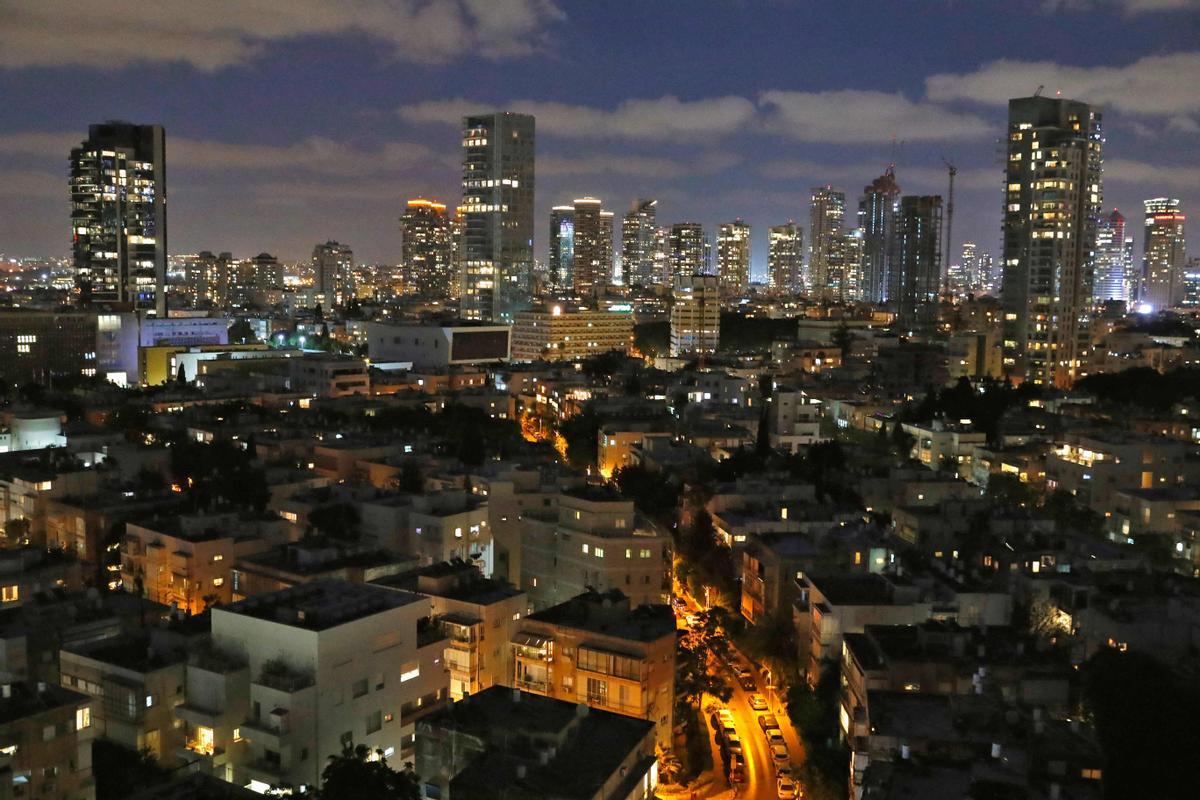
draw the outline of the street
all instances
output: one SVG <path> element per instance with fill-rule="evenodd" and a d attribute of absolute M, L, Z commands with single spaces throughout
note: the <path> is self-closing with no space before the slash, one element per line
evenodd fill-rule
<path fill-rule="evenodd" d="M 713 650 L 709 651 L 708 664 L 713 673 L 721 676 L 734 692 L 727 703 L 721 703 L 717 698 L 705 695 L 702 707 L 712 749 L 714 769 L 719 773 L 713 786 L 728 786 L 723 773 L 723 763 L 712 727 L 710 710 L 721 707 L 727 708 L 732 715 L 737 734 L 741 742 L 745 759 L 745 781 L 719 794 L 709 796 L 748 798 L 756 800 L 774 800 L 778 797 L 776 774 L 767 740 L 758 722 L 760 715 L 769 714 L 774 716 L 787 744 L 793 775 L 803 761 L 804 751 L 798 734 L 787 715 L 781 698 L 767 691 L 764 680 L 760 672 L 727 640 L 733 663 L 728 663 Z M 741 667 L 752 669 L 757 686 L 753 693 L 742 689 L 737 680 L 736 670 Z M 758 693 L 768 700 L 769 708 L 761 712 L 755 711 L 749 703 L 750 694 Z M 698 609 L 690 598 L 685 598 L 689 615 Z"/>

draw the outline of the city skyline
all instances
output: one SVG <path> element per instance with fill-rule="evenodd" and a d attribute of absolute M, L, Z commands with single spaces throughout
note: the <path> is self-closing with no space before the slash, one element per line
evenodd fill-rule
<path fill-rule="evenodd" d="M 580 4 L 512 3 L 523 11 L 499 25 L 455 3 L 462 39 L 416 42 L 413 33 L 426 23 L 413 17 L 406 32 L 355 33 L 367 26 L 353 14 L 320 27 L 298 15 L 251 35 L 255 21 L 236 13 L 210 34 L 217 42 L 205 52 L 142 50 L 142 62 L 105 61 L 104 46 L 127 42 L 151 23 L 128 17 L 127 4 L 112 2 L 114 25 L 96 33 L 92 48 L 34 47 L 51 39 L 52 26 L 33 5 L 2 12 L 0 86 L 8 100 L 0 149 L 0 251 L 12 256 L 67 255 L 63 157 L 93 123 L 113 118 L 166 127 L 171 168 L 171 254 L 229 250 L 242 257 L 265 251 L 289 261 L 303 261 L 315 241 L 348 242 L 363 263 L 398 263 L 401 243 L 395 223 L 409 197 L 424 196 L 452 205 L 459 201 L 458 127 L 464 114 L 500 110 L 534 113 L 538 121 L 535 258 L 546 261 L 545 223 L 551 207 L 590 194 L 621 210 L 637 197 L 657 197 L 659 226 L 697 220 L 711 236 L 719 223 L 742 216 L 752 228 L 751 278 L 766 280 L 767 229 L 792 219 L 807 220 L 810 187 L 832 184 L 855 209 L 860 190 L 892 162 L 906 194 L 946 194 L 945 156 L 959 166 L 952 254 L 964 240 L 999 252 L 1002 172 L 994 151 L 1004 129 L 1004 103 L 1036 89 L 1095 104 L 1105 112 L 1105 206 L 1135 215 L 1147 197 L 1177 196 L 1185 213 L 1196 204 L 1199 53 L 1188 49 L 1197 26 L 1196 8 L 1144 10 L 1147 4 L 1014 4 L 982 14 L 945 4 L 922 3 L 917 11 L 884 9 L 871 20 L 901 33 L 921 25 L 930 36 L 954 34 L 961 46 L 927 54 L 923 37 L 897 41 L 885 82 L 868 82 L 848 67 L 881 65 L 853 24 L 869 17 L 777 3 L 730 32 L 728 7 L 702 6 L 688 22 L 696 36 L 678 37 L 679 52 L 665 57 L 655 43 L 654 8 L 617 17 Z M 830 35 L 806 43 L 812 61 L 791 77 L 773 69 L 789 32 L 805 24 Z M 621 60 L 644 50 L 660 53 L 662 69 L 634 71 Z M 719 33 L 735 59 L 708 56 Z M 612 29 L 612 51 L 599 52 L 595 32 Z M 735 46 L 745 36 L 763 43 L 752 50 Z M 701 67 L 680 72 L 676 59 L 691 59 Z M 43 102 L 51 84 L 64 102 Z M 72 42 L 71 23 L 54 35 Z"/>

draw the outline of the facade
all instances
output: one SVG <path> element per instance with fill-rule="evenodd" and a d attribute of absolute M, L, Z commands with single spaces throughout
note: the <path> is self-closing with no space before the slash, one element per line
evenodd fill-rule
<path fill-rule="evenodd" d="M 889 165 L 884 174 L 865 187 L 858 209 L 858 226 L 863 232 L 863 276 L 859 294 L 862 300 L 873 303 L 882 303 L 888 300 L 889 282 L 896 254 L 896 245 L 901 191 L 895 179 L 894 165 Z"/>
<path fill-rule="evenodd" d="M 206 250 L 185 258 L 185 267 L 186 285 L 183 290 L 190 296 L 193 306 L 222 308 L 229 304 L 233 269 L 233 257 L 231 252 L 225 251 L 218 254 Z"/>
<path fill-rule="evenodd" d="M 654 722 L 658 744 L 670 748 L 674 697 L 676 624 L 672 609 L 666 605 L 644 605 L 635 608 L 619 590 L 602 593 L 591 591 L 525 618 L 510 639 L 514 664 L 514 685 L 521 690 Z"/>
<path fill-rule="evenodd" d="M 0 314 L 0 376 L 9 383 L 47 382 L 51 376 L 95 375 L 98 367 L 96 358 L 98 327 L 104 315 L 81 311 L 54 312 L 25 310 L 2 310 Z"/>
<path fill-rule="evenodd" d="M 656 235 L 657 231 L 656 214 L 657 199 L 639 199 L 634 201 L 630 209 L 623 218 L 622 231 L 622 264 L 624 283 L 630 286 L 648 286 L 661 282 L 656 261 Z"/>
<path fill-rule="evenodd" d="M 831 282 L 831 263 L 839 260 L 837 254 L 844 225 L 845 207 L 845 197 L 843 192 L 835 190 L 830 186 L 812 188 L 810 210 L 809 276 L 810 292 L 818 298 L 840 297 L 842 289 L 836 275 Z"/>
<path fill-rule="evenodd" d="M 353 267 L 354 263 L 353 252 L 350 247 L 335 241 L 328 241 L 314 246 L 311 261 L 313 272 L 313 290 L 322 296 L 327 306 L 342 305 L 355 295 Z"/>
<path fill-rule="evenodd" d="M 113 121 L 90 126 L 88 138 L 70 153 L 70 183 L 73 262 L 80 303 L 128 309 L 150 309 L 165 317 L 167 242 L 165 137 L 163 126 Z"/>
<path fill-rule="evenodd" d="M 235 533 L 244 527 L 234 514 L 210 517 L 175 517 L 142 524 L 127 523 L 125 535 L 121 545 L 121 577 L 125 590 L 190 614 L 197 614 L 216 604 L 230 602 L 232 589 L 231 573 L 239 558 L 266 549 L 267 543 L 253 534 Z"/>
<path fill-rule="evenodd" d="M 1125 218 L 1115 208 L 1112 213 L 1099 219 L 1097 226 L 1095 266 L 1095 301 L 1101 302 L 1113 300 L 1131 303 L 1137 299 L 1140 286 L 1139 275 L 1133 271 L 1132 237 L 1128 235 Z"/>
<path fill-rule="evenodd" d="M 770 227 L 768 235 L 768 269 L 770 286 L 774 291 L 785 294 L 800 294 L 803 290 L 803 264 L 804 242 L 802 227 L 790 221 L 783 225 Z"/>
<path fill-rule="evenodd" d="M 427 623 L 431 602 L 415 594 L 341 581 L 317 581 L 212 610 L 212 653 L 197 666 L 195 681 L 189 665 L 186 704 L 181 712 L 189 744 L 198 754 L 228 759 L 226 775 L 235 782 L 262 791 L 285 783 L 295 787 L 317 785 L 328 756 L 341 753 L 345 743 L 362 744 L 400 762 L 413 751 L 416 721 L 446 703 L 448 678 L 443 662 L 445 642 L 440 631 Z M 244 718 L 226 716 L 225 708 L 243 709 Z"/>
<path fill-rule="evenodd" d="M 506 325 L 398 325 L 370 322 L 367 326 L 368 357 L 373 364 L 388 363 L 409 364 L 415 369 L 436 368 L 493 362 L 509 359 L 511 329 Z"/>
<path fill-rule="evenodd" d="M 601 209 L 599 222 L 600 226 L 599 264 L 598 273 L 598 292 L 602 293 L 609 283 L 614 282 L 616 278 L 614 252 L 615 218 L 613 212 Z"/>
<path fill-rule="evenodd" d="M 463 318 L 479 320 L 511 321 L 513 314 L 529 305 L 533 267 L 535 152 L 535 122 L 532 116 L 504 112 L 464 117 L 462 137 L 463 153 L 462 203 L 460 210 L 463 217 L 461 311 Z"/>
<path fill-rule="evenodd" d="M 532 606 L 539 609 L 558 604 L 589 590 L 605 592 L 615 589 L 627 597 L 633 606 L 662 603 L 665 596 L 665 572 L 669 547 L 666 537 L 635 512 L 632 502 L 598 493 L 582 491 L 560 493 L 556 511 L 528 520 L 522 543 L 522 587 L 527 593 Z"/>
<path fill-rule="evenodd" d="M 4 783 L 8 783 L 9 797 L 55 800 L 94 800 L 95 788 L 92 772 L 92 702 L 88 696 L 65 688 L 39 683 L 5 683 L 0 688 L 0 749 L 4 754 Z"/>
<path fill-rule="evenodd" d="M 900 202 L 900 210 L 896 227 L 896 249 L 890 272 L 889 304 L 896 313 L 900 323 L 911 328 L 930 328 L 935 321 L 942 274 L 941 232 L 942 228 L 942 200 L 940 196 L 903 196 Z"/>
<path fill-rule="evenodd" d="M 552 207 L 550 219 L 549 254 L 549 274 L 552 284 L 562 290 L 573 285 L 574 232 L 574 206 L 565 205 Z"/>
<path fill-rule="evenodd" d="M 572 309 L 556 305 L 549 308 L 542 307 L 516 313 L 513 327 L 511 358 L 516 361 L 557 360 L 573 360 L 611 351 L 627 352 L 633 343 L 633 320 L 631 312 L 580 308 Z"/>
<path fill-rule="evenodd" d="M 1172 198 L 1157 198 L 1144 201 L 1145 212 L 1144 259 L 1143 263 L 1142 286 L 1139 301 L 1155 310 L 1173 307 L 1180 304 L 1183 299 L 1183 277 L 1186 261 L 1186 245 L 1184 228 L 1186 217 L 1179 209 L 1179 200 Z"/>
<path fill-rule="evenodd" d="M 334 353 L 306 353 L 302 357 L 288 359 L 289 388 L 293 391 L 307 393 L 314 397 L 327 398 L 345 397 L 355 395 L 368 395 L 370 391 L 370 382 L 367 364 L 360 358 Z"/>
<path fill-rule="evenodd" d="M 507 583 L 483 577 L 475 566 L 459 561 L 434 564 L 411 573 L 377 580 L 377 585 L 413 592 L 428 597 L 432 604 L 433 623 L 441 626 L 445 636 L 445 664 L 449 672 L 449 693 L 452 703 L 473 696 L 494 686 L 508 685 L 511 681 L 512 669 L 510 639 L 519 622 L 529 609 L 525 594 Z"/>
<path fill-rule="evenodd" d="M 595 198 L 586 197 L 575 199 L 573 207 L 573 246 L 571 264 L 571 288 L 576 295 L 585 297 L 602 290 L 607 283 L 608 277 L 602 274 L 605 251 L 601 221 L 601 201 Z M 611 235 L 607 251 L 611 254 Z"/>
<path fill-rule="evenodd" d="M 434 298 L 451 298 L 455 277 L 455 264 L 453 256 L 453 230 L 445 204 L 419 198 L 408 200 L 405 213 L 400 217 L 400 228 L 402 240 L 401 264 L 405 277 L 406 288 L 414 288 L 420 295 Z"/>
<path fill-rule="evenodd" d="M 751 227 L 740 218 L 731 223 L 723 223 L 718 226 L 717 243 L 717 271 L 722 295 L 731 298 L 740 297 L 745 294 L 750 282 L 750 261 Z"/>
<path fill-rule="evenodd" d="M 670 230 L 669 239 L 669 251 L 671 276 L 676 279 L 682 276 L 697 275 L 705 275 L 709 273 L 710 247 L 702 226 L 698 223 L 685 222 L 673 225 Z"/>
<path fill-rule="evenodd" d="M 720 302 L 718 278 L 713 276 L 694 274 L 677 276 L 674 283 L 670 322 L 671 336 L 671 356 L 677 356 L 690 353 L 702 354 L 715 352 L 719 344 L 720 321 Z"/>
<path fill-rule="evenodd" d="M 1001 296 L 1005 314 L 1004 365 L 1006 374 L 1037 383 L 1067 386 L 1078 377 L 1089 347 L 1093 290 L 1093 256 L 1102 199 L 1102 115 L 1083 102 L 1037 96 L 1010 100 L 1007 151 L 1006 201 L 1003 228 L 1003 276 Z"/>
<path fill-rule="evenodd" d="M 1184 272 L 1183 285 L 1183 298 L 1180 305 L 1192 307 L 1200 306 L 1200 257 L 1194 257 L 1189 260 Z"/>

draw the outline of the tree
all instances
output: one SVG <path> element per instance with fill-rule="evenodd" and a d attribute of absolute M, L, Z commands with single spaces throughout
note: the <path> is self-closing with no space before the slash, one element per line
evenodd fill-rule
<path fill-rule="evenodd" d="M 179 385 L 186 385 L 188 382 L 184 363 L 180 363 L 177 370 L 176 381 Z"/>
<path fill-rule="evenodd" d="M 896 455 L 903 461 L 908 461 L 911 457 L 912 448 L 915 443 L 915 437 L 910 434 L 903 429 L 903 425 L 897 420 L 892 430 L 892 440 Z"/>
<path fill-rule="evenodd" d="M 400 473 L 397 479 L 397 486 L 402 491 L 412 493 L 421 493 L 424 489 L 424 478 L 420 466 L 415 459 L 405 459 L 401 467 Z"/>
<path fill-rule="evenodd" d="M 843 360 L 845 358 L 853 339 L 851 334 L 847 325 L 843 322 L 833 333 L 831 338 L 833 343 L 842 352 Z"/>
<path fill-rule="evenodd" d="M 243 318 L 238 318 L 230 327 L 228 331 L 228 337 L 231 343 L 243 344 L 255 340 L 254 332 L 247 320 Z"/>
<path fill-rule="evenodd" d="M 346 742 L 341 755 L 329 757 L 329 762 L 322 774 L 322 783 L 319 795 L 320 800 L 419 800 L 421 792 L 418 779 L 408 763 L 401 772 L 391 768 L 381 751 L 375 751 L 376 759 L 370 761 L 371 749 L 365 745 L 356 745 Z"/>
<path fill-rule="evenodd" d="M 17 544 L 25 541 L 29 537 L 30 531 L 30 523 L 29 519 L 23 517 L 11 519 L 5 522 L 4 529 L 5 536 L 10 544 Z"/>

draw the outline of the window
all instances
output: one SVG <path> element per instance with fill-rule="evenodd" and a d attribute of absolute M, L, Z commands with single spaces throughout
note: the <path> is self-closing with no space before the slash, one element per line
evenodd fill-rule
<path fill-rule="evenodd" d="M 219 577 L 212 580 L 212 585 L 215 587 L 222 587 L 225 581 L 224 577 Z"/>
<path fill-rule="evenodd" d="M 1087 780 L 1100 780 L 1102 776 L 1102 770 L 1098 769 L 1081 769 L 1081 778 Z"/>
<path fill-rule="evenodd" d="M 390 723 L 394 721 L 394 716 L 392 713 L 388 713 L 383 716 L 383 721 L 386 723 Z"/>
<path fill-rule="evenodd" d="M 584 554 L 588 554 L 590 550 L 589 544 L 585 543 L 583 544 L 582 545 L 582 553 Z"/>
<path fill-rule="evenodd" d="M 420 676 L 420 670 L 419 666 L 417 666 L 401 673 L 401 682 L 403 683 L 416 678 Z"/>
<path fill-rule="evenodd" d="M 377 673 L 375 681 L 375 686 L 376 692 L 385 688 L 385 677 L 384 673 Z"/>
<path fill-rule="evenodd" d="M 91 726 L 91 716 L 90 707 L 84 707 L 76 710 L 76 730 L 82 730 Z"/>
<path fill-rule="evenodd" d="M 154 704 L 154 696 L 151 694 L 146 694 L 144 703 L 146 708 L 152 708 Z"/>
<path fill-rule="evenodd" d="M 594 555 L 599 558 L 603 558 L 605 553 L 604 554 L 604 549 L 600 547 L 596 547 L 594 550 Z"/>
<path fill-rule="evenodd" d="M 4 602 L 16 602 L 19 598 L 19 585 L 12 585 L 0 588 L 0 599 Z"/>
<path fill-rule="evenodd" d="M 216 554 L 212 557 L 213 562 L 218 562 L 223 560 L 223 554 Z"/>
<path fill-rule="evenodd" d="M 625 553 L 625 558 L 629 559 L 632 558 L 632 548 L 626 548 Z"/>
<path fill-rule="evenodd" d="M 357 698 L 367 694 L 368 689 L 367 680 L 364 678 L 354 682 L 352 686 L 352 697 Z"/>
<path fill-rule="evenodd" d="M 234 727 L 232 733 L 232 739 L 234 742 L 238 742 L 242 741 L 242 737 L 240 727 Z"/>
<path fill-rule="evenodd" d="M 639 552 L 639 558 L 646 559 L 651 558 L 651 549 L 641 549 Z"/>
<path fill-rule="evenodd" d="M 43 728 L 42 739 L 46 742 L 52 741 L 56 735 L 56 729 L 54 725 L 48 725 Z"/>
<path fill-rule="evenodd" d="M 379 731 L 382 726 L 382 716 L 380 711 L 376 711 L 366 716 L 366 732 L 368 735 Z"/>

